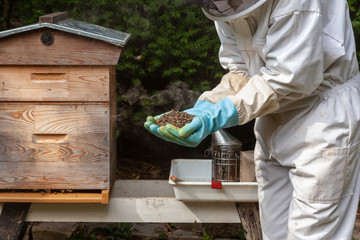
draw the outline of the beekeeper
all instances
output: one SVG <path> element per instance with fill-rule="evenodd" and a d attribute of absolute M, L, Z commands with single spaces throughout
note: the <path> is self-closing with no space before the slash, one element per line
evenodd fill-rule
<path fill-rule="evenodd" d="M 197 146 L 205 137 L 219 129 L 244 124 L 256 117 L 255 132 L 256 139 L 255 156 L 256 173 L 259 190 L 260 217 L 264 239 L 276 240 L 289 239 L 321 239 L 346 240 L 351 239 L 359 200 L 360 186 L 359 166 L 360 162 L 360 77 L 356 56 L 355 43 L 346 0 L 301 0 L 297 1 L 275 0 L 255 0 L 211 1 L 191 0 L 200 4 L 206 16 L 214 21 L 221 43 L 219 55 L 221 65 L 230 71 L 222 79 L 219 85 L 212 90 L 203 93 L 194 107 L 185 111 L 196 115 L 192 122 L 180 129 L 170 125 L 159 127 L 156 123 L 156 117 L 148 117 L 145 126 L 151 133 L 165 140 L 186 146 Z"/>

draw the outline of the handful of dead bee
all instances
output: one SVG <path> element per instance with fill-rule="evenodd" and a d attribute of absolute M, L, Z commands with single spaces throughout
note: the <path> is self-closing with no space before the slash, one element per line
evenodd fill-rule
<path fill-rule="evenodd" d="M 188 123 L 190 123 L 195 116 L 187 113 L 186 112 L 182 112 L 175 110 L 171 110 L 170 112 L 163 114 L 160 118 L 156 120 L 159 126 L 164 126 L 168 124 L 171 124 L 177 127 L 181 128 L 187 124 Z"/>

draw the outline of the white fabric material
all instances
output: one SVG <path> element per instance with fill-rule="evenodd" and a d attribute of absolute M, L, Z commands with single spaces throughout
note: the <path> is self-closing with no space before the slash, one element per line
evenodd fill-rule
<path fill-rule="evenodd" d="M 220 1 L 208 1 L 211 2 L 216 6 L 217 6 L 216 9 L 207 8 L 205 4 L 203 11 L 206 16 L 210 19 L 216 21 L 228 21 L 236 19 L 242 17 L 246 16 L 250 14 L 260 6 L 266 2 L 268 0 L 231 0 L 233 1 L 227 0 Z"/>
<path fill-rule="evenodd" d="M 236 107 L 239 114 L 239 125 L 244 124 L 248 122 L 257 117 L 265 115 L 274 111 L 279 108 L 279 97 L 263 78 L 258 75 L 254 75 L 244 87 L 235 95 L 227 96 L 233 102 Z"/>
<path fill-rule="evenodd" d="M 237 94 L 247 83 L 248 79 L 240 74 L 229 72 L 223 76 L 220 82 L 215 88 L 210 91 L 206 91 L 200 96 L 198 100 L 208 101 L 214 104 L 226 97 L 228 96 Z"/>
<path fill-rule="evenodd" d="M 236 94 L 229 97 L 237 107 L 240 117 L 244 116 L 245 122 L 256 117 L 255 132 L 257 143 L 255 149 L 255 160 L 257 180 L 259 185 L 259 198 L 261 218 L 264 239 L 274 240 L 291 239 L 331 239 L 335 240 L 350 239 L 355 219 L 360 189 L 359 178 L 360 144 L 360 76 L 356 57 L 355 44 L 346 0 L 322 0 L 304 1 L 270 0 L 246 17 L 231 21 L 214 22 L 222 44 L 219 53 L 220 62 L 222 66 L 232 72 L 240 74 L 249 78 L 249 83 Z M 259 98 L 254 96 L 272 96 Z M 258 87 L 262 81 L 264 86 Z M 272 104 L 267 103 L 272 98 Z M 268 108 L 273 104 L 278 106 Z"/>

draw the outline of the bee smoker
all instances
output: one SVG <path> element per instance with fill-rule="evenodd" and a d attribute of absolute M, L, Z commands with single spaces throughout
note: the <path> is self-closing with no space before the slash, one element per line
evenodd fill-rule
<path fill-rule="evenodd" d="M 212 182 L 238 182 L 241 180 L 240 171 L 241 152 L 242 148 L 242 143 L 237 139 L 224 130 L 221 129 L 212 134 L 212 140 L 210 148 L 206 150 L 205 154 L 208 158 L 211 154 L 212 162 Z M 212 188 L 218 188 L 217 186 Z"/>

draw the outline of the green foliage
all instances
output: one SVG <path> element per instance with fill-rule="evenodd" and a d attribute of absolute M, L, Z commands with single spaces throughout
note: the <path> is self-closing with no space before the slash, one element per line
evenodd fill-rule
<path fill-rule="evenodd" d="M 355 41 L 357 45 L 357 56 L 359 64 L 360 67 L 360 45 L 359 47 L 360 39 L 360 2 L 357 0 L 348 0 L 349 8 L 352 22 L 353 30 L 354 28 Z"/>
<path fill-rule="evenodd" d="M 169 84 L 180 80 L 188 84 L 191 89 L 199 90 L 209 86 L 202 83 L 204 81 L 212 82 L 216 74 L 221 70 L 218 63 L 217 54 L 219 43 L 212 22 L 206 19 L 203 15 L 200 9 L 193 6 L 185 5 L 183 0 L 163 0 L 159 1 L 139 1 L 128 3 L 126 12 L 127 16 L 124 20 L 128 24 L 124 30 L 131 33 L 132 37 L 126 49 L 126 53 L 121 58 L 118 66 L 118 70 L 121 75 L 121 83 L 127 85 L 132 84 L 135 78 L 140 81 L 142 86 L 147 90 L 160 90 L 165 88 Z"/>
<path fill-rule="evenodd" d="M 133 229 L 133 225 L 130 223 L 122 223 L 118 224 L 114 224 L 107 228 L 107 229 L 109 232 L 107 236 L 106 235 L 106 239 L 113 240 L 132 240 L 133 238 L 133 233 L 132 235 Z"/>
<path fill-rule="evenodd" d="M 86 225 L 80 226 L 78 227 L 67 240 L 94 240 L 99 239 L 120 240 L 133 240 L 134 238 L 133 233 L 134 229 L 132 224 L 130 223 L 118 223 L 120 224 L 115 223 L 105 228 L 99 228 L 91 229 L 85 226 Z"/>
<path fill-rule="evenodd" d="M 85 226 L 78 226 L 75 231 L 72 233 L 70 237 L 66 238 L 66 240 L 95 240 L 97 239 L 95 234 L 90 232 L 88 228 Z"/>
<path fill-rule="evenodd" d="M 240 240 L 246 240 L 245 234 L 245 230 L 243 228 L 241 229 L 235 233 L 236 238 Z"/>
<path fill-rule="evenodd" d="M 214 238 L 214 236 L 212 235 L 208 235 L 207 233 L 203 232 L 203 240 L 213 240 Z"/>
<path fill-rule="evenodd" d="M 167 235 L 168 237 L 167 233 L 163 232 L 160 232 L 157 240 L 163 240 L 167 239 Z"/>

